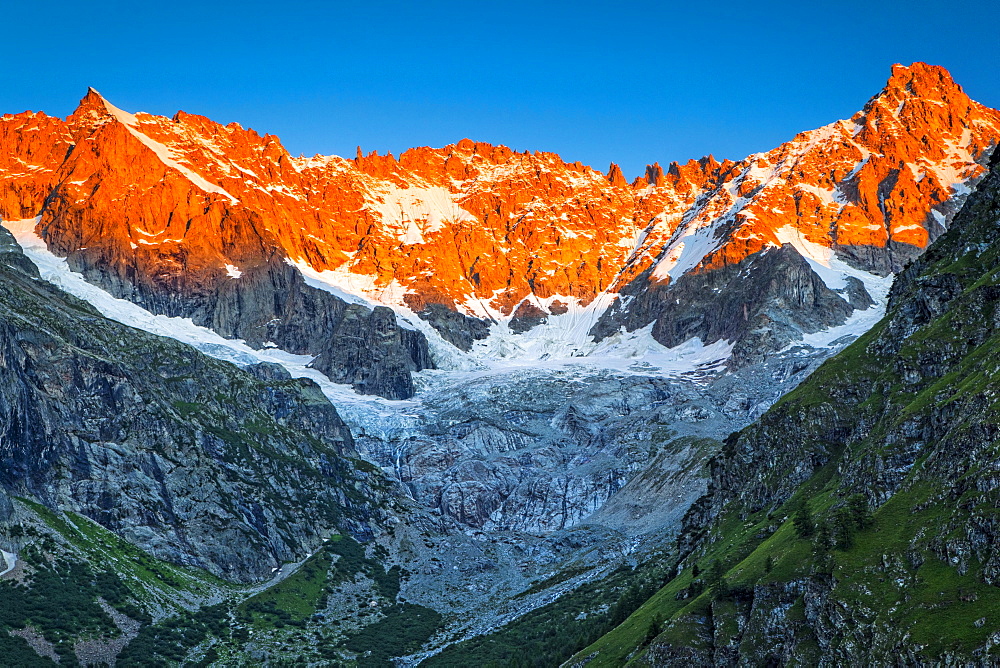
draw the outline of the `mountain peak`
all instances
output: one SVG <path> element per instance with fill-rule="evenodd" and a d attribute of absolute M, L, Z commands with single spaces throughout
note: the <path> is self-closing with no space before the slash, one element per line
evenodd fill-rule
<path fill-rule="evenodd" d="M 935 160 L 942 159 L 948 143 L 959 141 L 965 132 L 981 121 L 997 128 L 997 111 L 988 109 L 970 99 L 945 68 L 921 62 L 916 62 L 908 66 L 896 64 L 884 88 L 867 102 L 863 109 L 852 118 L 862 141 L 866 141 L 881 154 L 889 149 L 889 144 L 896 146 L 893 150 L 906 163 L 914 162 L 921 155 Z M 978 136 L 968 148 L 977 155 L 991 140 Z M 938 148 L 927 154 L 928 144 L 936 144 Z M 910 137 L 900 144 L 900 139 L 904 134 Z"/>
<path fill-rule="evenodd" d="M 75 111 L 66 119 L 80 121 L 87 119 L 93 121 L 107 122 L 112 118 L 132 126 L 137 123 L 135 116 L 116 107 L 112 104 L 98 91 L 92 87 L 88 87 L 87 93 L 80 101 Z"/>
<path fill-rule="evenodd" d="M 947 100 L 953 98 L 956 94 L 964 97 L 964 93 L 960 85 L 956 83 L 948 70 L 943 67 L 920 62 L 915 62 L 908 66 L 897 64 L 893 65 L 891 75 L 880 96 L 893 92 L 907 96 L 924 98 L 932 100 Z"/>
<path fill-rule="evenodd" d="M 607 174 L 607 179 L 611 184 L 616 186 L 625 187 L 628 185 L 618 164 L 612 162 L 609 166 Z"/>
<path fill-rule="evenodd" d="M 94 87 L 88 87 L 87 93 L 79 102 L 74 114 L 78 114 L 82 111 L 97 111 L 103 113 L 106 111 L 105 106 L 105 101 L 102 95 Z"/>

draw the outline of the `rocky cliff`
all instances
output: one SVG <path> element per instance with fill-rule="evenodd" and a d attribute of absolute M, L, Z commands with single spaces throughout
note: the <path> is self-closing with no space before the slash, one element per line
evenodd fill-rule
<path fill-rule="evenodd" d="M 87 304 L 38 279 L 38 273 L 5 229 L 0 228 L 0 485 L 5 496 L 30 498 L 54 509 L 78 512 L 160 558 L 198 567 L 231 580 L 261 579 L 283 562 L 300 560 L 336 528 L 364 538 L 371 536 L 388 506 L 384 484 L 358 461 L 351 436 L 335 410 L 313 382 L 291 379 L 281 367 L 257 366 L 243 370 L 205 356 L 190 347 L 109 321 Z"/>
<path fill-rule="evenodd" d="M 908 664 L 987 665 L 997 662 L 1000 595 L 997 556 L 997 457 L 996 354 L 1000 341 L 997 327 L 1000 211 L 1000 154 L 994 155 L 993 169 L 938 241 L 903 270 L 892 289 L 888 316 L 865 336 L 825 364 L 756 423 L 730 437 L 712 465 L 711 491 L 690 510 L 679 544 L 680 557 L 674 578 L 626 623 L 577 657 L 577 665 L 615 665 L 631 657 L 635 665 L 730 665 L 807 663 L 813 665 L 874 664 L 897 661 Z"/>

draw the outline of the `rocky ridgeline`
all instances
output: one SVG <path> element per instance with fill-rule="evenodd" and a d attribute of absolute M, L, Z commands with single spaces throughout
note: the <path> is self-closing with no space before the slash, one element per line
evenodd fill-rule
<path fill-rule="evenodd" d="M 662 168 L 656 163 L 630 185 L 615 164 L 606 174 L 548 153 L 527 153 L 467 140 L 439 149 L 415 148 L 398 156 L 292 158 L 276 138 L 179 111 L 173 118 L 122 112 L 91 90 L 66 121 L 31 112 L 0 117 L 0 218 L 40 218 L 38 229 L 51 249 L 103 287 L 159 313 L 187 316 L 226 335 L 316 356 L 327 375 L 367 393 L 402 399 L 413 394 L 411 373 L 432 365 L 422 335 L 396 325 L 393 318 L 316 292 L 287 261 L 299 262 L 374 303 L 413 310 L 439 329 L 445 339 L 466 351 L 495 319 L 509 319 L 513 331 L 524 331 L 572 307 L 590 304 L 602 291 L 620 296 L 592 333 L 597 337 L 654 323 L 653 337 L 671 346 L 697 335 L 707 344 L 722 338 L 737 342 L 737 365 L 760 359 L 805 334 L 841 322 L 866 299 L 860 287 L 832 291 L 798 255 L 831 252 L 855 267 L 878 274 L 896 270 L 942 232 L 969 184 L 981 176 L 983 152 L 1000 137 L 1000 115 L 970 99 L 942 68 L 919 64 L 895 67 L 886 87 L 850 119 L 805 133 L 774 149 L 736 162 L 707 158 Z"/>

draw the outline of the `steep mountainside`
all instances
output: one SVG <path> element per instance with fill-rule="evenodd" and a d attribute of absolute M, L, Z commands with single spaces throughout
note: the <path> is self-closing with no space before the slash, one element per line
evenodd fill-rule
<path fill-rule="evenodd" d="M 201 568 L 232 580 L 260 579 L 286 561 L 297 561 L 313 549 L 337 527 L 367 539 L 385 517 L 386 485 L 360 469 L 350 433 L 314 382 L 291 379 L 281 367 L 257 366 L 245 370 L 214 360 L 170 339 L 153 336 L 105 319 L 90 306 L 43 282 L 8 232 L 0 227 L 0 497 L 8 509 L 10 496 L 25 497 L 88 517 L 158 557 Z"/>
<path fill-rule="evenodd" d="M 652 337 L 672 347 L 692 338 L 735 343 L 735 364 L 757 361 L 803 335 L 838 325 L 876 300 L 864 278 L 896 270 L 943 230 L 969 184 L 983 173 L 977 161 L 1000 136 L 1000 113 L 971 101 L 942 68 L 919 64 L 895 67 L 886 88 L 850 119 L 799 135 L 781 147 L 734 162 L 708 158 L 662 169 L 656 164 L 630 186 L 613 164 L 607 175 L 546 153 L 523 153 L 466 140 L 441 149 L 415 148 L 398 156 L 291 158 L 275 138 L 181 112 L 171 118 L 122 112 L 91 90 L 66 121 L 28 112 L 0 118 L 1 217 L 11 220 L 39 217 L 38 231 L 53 250 L 96 283 L 157 313 L 186 316 L 229 337 L 319 356 L 316 365 L 337 382 L 351 382 L 358 390 L 398 399 L 413 395 L 410 373 L 433 365 L 423 336 L 396 323 L 389 312 L 346 304 L 309 286 L 362 296 L 370 303 L 421 314 L 449 341 L 466 351 L 498 319 L 519 333 L 555 315 L 586 309 L 600 320 L 590 332 L 597 338 L 652 325 Z"/>
<path fill-rule="evenodd" d="M 689 512 L 679 544 L 681 557 L 673 579 L 615 631 L 580 653 L 572 665 L 619 665 L 630 657 L 634 665 L 786 665 L 871 665 L 894 657 L 905 664 L 994 665 L 998 659 L 1000 616 L 998 453 L 1000 426 L 996 384 L 1000 293 L 1000 154 L 994 155 L 993 170 L 938 241 L 902 272 L 891 290 L 889 315 L 866 335 L 824 365 L 754 424 L 731 437 L 713 463 L 710 490 Z"/>
<path fill-rule="evenodd" d="M 197 324 L 212 327 L 225 336 L 243 339 L 256 347 L 275 344 L 292 353 L 309 353 L 318 357 L 314 365 L 337 382 L 353 384 L 360 391 L 401 399 L 413 394 L 410 372 L 432 366 L 423 335 L 398 327 L 390 310 L 363 308 L 306 285 L 300 273 L 288 263 L 277 239 L 265 228 L 260 210 L 242 204 L 175 159 L 177 152 L 143 133 L 136 118 L 112 107 L 91 90 L 73 115 L 55 128 L 42 113 L 5 117 L 5 134 L 14 145 L 14 173 L 5 174 L 5 187 L 15 200 L 0 216 L 17 220 L 8 210 L 40 215 L 51 248 L 96 283 L 155 312 L 192 318 Z M 36 161 L 39 142 L 61 156 L 58 162 Z M 49 187 L 43 198 L 24 201 L 24 189 Z"/>
<path fill-rule="evenodd" d="M 394 639 L 381 643 L 369 664 L 384 666 L 389 657 L 416 650 L 440 625 L 441 615 L 432 609 L 397 599 L 408 574 L 390 565 L 392 541 L 431 537 L 398 489 L 372 465 L 359 460 L 350 432 L 315 382 L 292 378 L 280 365 L 263 363 L 238 368 L 169 338 L 152 335 L 103 317 L 94 307 L 46 282 L 6 229 L 0 228 L 0 601 L 0 663 L 6 666 L 97 665 L 127 666 L 258 663 L 264 658 L 304 654 L 303 635 L 315 660 L 351 660 L 372 647 L 367 636 L 388 633 Z M 410 568 L 429 557 L 410 546 Z"/>

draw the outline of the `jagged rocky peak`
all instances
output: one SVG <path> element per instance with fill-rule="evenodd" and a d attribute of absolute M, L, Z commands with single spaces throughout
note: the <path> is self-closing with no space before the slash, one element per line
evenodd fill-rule
<path fill-rule="evenodd" d="M 896 271 L 945 229 L 962 196 L 984 171 L 978 162 L 1000 135 L 998 112 L 971 101 L 941 68 L 920 64 L 895 68 L 887 87 L 852 119 L 805 132 L 774 149 L 736 162 L 709 157 L 662 167 L 656 162 L 631 186 L 614 164 L 605 174 L 550 153 L 522 152 L 466 139 L 440 149 L 422 147 L 386 156 L 292 158 L 276 138 L 180 112 L 173 118 L 119 111 L 93 90 L 67 120 L 50 119 L 42 133 L 26 117 L 6 116 L 0 121 L 0 163 L 0 218 L 17 219 L 40 215 L 39 230 L 51 249 L 105 288 L 158 312 L 189 316 L 217 330 L 261 344 L 270 341 L 299 353 L 324 354 L 313 333 L 291 333 L 291 323 L 311 318 L 314 311 L 273 308 L 293 293 L 310 294 L 318 287 L 404 312 L 413 309 L 462 349 L 489 333 L 489 323 L 514 321 L 516 328 L 552 321 L 516 313 L 520 305 L 560 302 L 575 310 L 602 310 L 612 303 L 595 336 L 661 321 L 667 298 L 617 300 L 613 297 L 680 289 L 683 276 L 721 276 L 691 280 L 738 285 L 724 277 L 754 268 L 754 257 L 789 244 L 822 279 L 816 290 L 844 291 L 846 279 L 822 275 L 835 262 L 874 276 Z M 408 373 L 427 366 L 418 332 L 388 337 L 390 351 L 343 356 L 392 367 L 397 389 L 408 386 Z M 794 311 L 824 301 L 794 293 L 754 312 L 749 303 L 718 309 L 719 317 L 740 318 L 760 329 Z M 299 309 L 334 303 L 332 295 L 303 297 Z M 662 344 L 677 343 L 668 326 L 656 325 L 653 333 Z M 377 372 L 354 366 L 339 370 L 339 379 Z M 709 337 L 709 325 L 683 328 L 683 332 Z M 791 321 L 818 321 L 808 313 Z M 324 306 L 345 313 L 352 308 Z"/>
<path fill-rule="evenodd" d="M 81 99 L 73 113 L 66 119 L 69 124 L 83 127 L 92 130 L 98 126 L 109 122 L 118 121 L 130 125 L 136 124 L 137 120 L 135 116 L 118 108 L 112 104 L 98 91 L 90 86 L 87 92 Z"/>
<path fill-rule="evenodd" d="M 735 163 L 716 165 L 711 159 L 668 167 L 666 176 L 678 192 L 689 192 L 696 198 L 679 220 L 659 222 L 650 227 L 615 287 L 633 299 L 613 305 L 592 332 L 605 337 L 623 326 L 630 330 L 654 323 L 653 335 L 665 345 L 676 345 L 692 335 L 711 342 L 726 337 L 745 360 L 757 359 L 806 334 L 844 324 L 854 311 L 878 300 L 870 290 L 885 291 L 876 278 L 899 270 L 940 234 L 986 168 L 981 164 L 1000 136 L 1000 113 L 971 101 L 943 69 L 918 63 L 908 68 L 897 66 L 885 88 L 851 119 L 799 134 L 786 144 Z M 769 286 L 770 297 L 763 304 L 742 277 L 768 275 L 776 257 L 772 250 L 789 245 L 808 265 L 805 272 L 815 274 L 810 282 L 784 281 Z M 864 282 L 863 291 L 853 280 Z"/>
<path fill-rule="evenodd" d="M 962 88 L 945 68 L 920 62 L 916 62 L 908 66 L 898 64 L 892 65 L 892 73 L 883 90 L 876 99 L 884 100 L 889 99 L 922 98 L 926 100 L 939 100 L 946 103 L 957 102 L 964 104 L 971 104 L 971 100 L 966 96 Z"/>
<path fill-rule="evenodd" d="M 80 100 L 77 107 L 72 115 L 79 117 L 92 112 L 95 112 L 103 115 L 108 112 L 108 103 L 102 95 L 94 87 L 89 87 L 86 93 Z"/>
<path fill-rule="evenodd" d="M 620 187 L 626 187 L 627 183 L 620 167 L 617 163 L 612 162 L 609 166 L 607 174 L 607 179 L 612 185 Z"/>
<path fill-rule="evenodd" d="M 645 174 L 647 183 L 655 187 L 660 186 L 663 181 L 663 170 L 658 162 L 651 165 L 647 165 Z"/>

